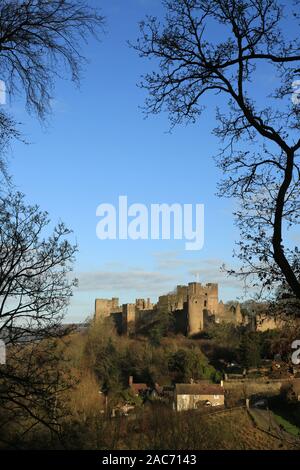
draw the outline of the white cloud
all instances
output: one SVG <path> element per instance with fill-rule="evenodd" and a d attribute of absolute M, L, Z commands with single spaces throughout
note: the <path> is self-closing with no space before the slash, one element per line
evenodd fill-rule
<path fill-rule="evenodd" d="M 243 284 L 240 280 L 228 275 L 221 271 L 221 267 L 224 263 L 224 260 L 215 258 L 207 259 L 183 258 L 180 252 L 160 252 L 154 254 L 154 263 L 153 270 L 146 270 L 141 267 L 127 267 L 118 263 L 104 264 L 102 269 L 96 271 L 76 273 L 79 280 L 79 286 L 76 293 L 92 296 L 103 295 L 108 296 L 124 297 L 130 301 L 136 297 L 149 297 L 156 299 L 158 296 L 171 291 L 178 284 L 186 283 L 197 280 L 202 283 L 214 282 L 219 284 L 220 290 L 220 297 L 225 298 L 234 298 L 243 295 Z"/>
<path fill-rule="evenodd" d="M 233 262 L 227 263 L 223 260 L 218 258 L 199 259 L 191 258 L 181 258 L 179 252 L 160 252 L 154 254 L 157 269 L 161 271 L 175 271 L 179 274 L 175 274 L 178 282 L 182 276 L 182 272 L 184 272 L 185 276 L 189 281 L 198 281 L 204 284 L 209 283 L 218 283 L 222 293 L 227 297 L 230 296 L 240 296 L 244 294 L 244 285 L 243 281 L 234 277 L 229 275 L 221 269 L 224 264 L 228 267 L 232 268 L 236 268 Z"/>
<path fill-rule="evenodd" d="M 140 270 L 132 270 L 130 269 L 126 271 L 101 271 L 78 273 L 79 285 L 78 291 L 86 292 L 91 291 L 113 291 L 117 297 L 119 291 L 133 291 L 149 292 L 149 294 L 155 294 L 165 289 L 169 290 L 176 282 L 176 276 L 173 275 L 163 274 L 159 272 L 152 272 Z"/>

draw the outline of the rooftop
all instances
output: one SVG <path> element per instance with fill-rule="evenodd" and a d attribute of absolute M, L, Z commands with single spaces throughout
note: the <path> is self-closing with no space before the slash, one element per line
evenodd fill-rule
<path fill-rule="evenodd" d="M 218 384 L 212 384 L 205 383 L 201 384 L 176 384 L 175 390 L 177 395 L 220 395 L 224 394 L 224 390 L 222 386 Z"/>
<path fill-rule="evenodd" d="M 135 393 L 138 393 L 142 391 L 148 390 L 148 388 L 149 388 L 147 384 L 143 383 L 132 383 L 130 386 L 131 389 L 134 390 Z"/>

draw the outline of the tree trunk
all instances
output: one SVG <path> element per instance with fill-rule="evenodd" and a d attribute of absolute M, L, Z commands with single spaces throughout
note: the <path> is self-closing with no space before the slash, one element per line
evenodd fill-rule
<path fill-rule="evenodd" d="M 274 225 L 272 243 L 274 251 L 274 259 L 284 275 L 287 282 L 293 292 L 298 299 L 300 299 L 300 283 L 296 276 L 285 255 L 282 243 L 282 219 L 286 195 L 293 177 L 294 155 L 293 150 L 286 153 L 287 159 L 284 178 L 277 195 L 275 208 Z"/>

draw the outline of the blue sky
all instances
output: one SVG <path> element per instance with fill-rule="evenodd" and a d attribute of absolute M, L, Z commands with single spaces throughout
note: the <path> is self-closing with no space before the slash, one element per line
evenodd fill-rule
<path fill-rule="evenodd" d="M 212 98 L 204 116 L 194 125 L 177 127 L 170 134 L 168 118 L 165 114 L 144 119 L 140 108 L 146 95 L 135 85 L 150 65 L 137 56 L 136 52 L 128 47 L 127 40 L 135 40 L 138 35 L 138 22 L 148 13 L 160 15 L 160 0 L 102 0 L 102 10 L 107 19 L 107 31 L 100 44 L 92 40 L 82 49 L 89 60 L 84 72 L 80 89 L 76 89 L 69 81 L 58 81 L 53 102 L 53 114 L 44 125 L 26 114 L 21 100 L 12 104 L 12 110 L 17 119 L 23 123 L 21 128 L 30 144 L 16 143 L 13 148 L 10 167 L 16 186 L 25 193 L 29 202 L 38 203 L 42 209 L 48 211 L 53 222 L 61 219 L 74 230 L 74 239 L 78 242 L 79 250 L 74 271 L 80 282 L 69 309 L 67 319 L 71 321 L 81 321 L 93 312 L 95 297 L 119 296 L 122 302 L 134 301 L 135 297 L 151 297 L 154 301 L 157 296 L 180 284 L 195 280 L 195 272 L 199 272 L 201 282 L 220 282 L 220 297 L 225 301 L 240 294 L 240 288 L 236 281 L 226 279 L 219 271 L 222 262 L 232 263 L 232 251 L 237 235 L 232 218 L 233 202 L 215 197 L 217 180 L 221 177 L 211 157 L 217 153 L 220 144 L 211 133 L 214 125 L 216 99 Z M 200 252 L 186 252 L 183 241 L 99 241 L 96 236 L 96 207 L 103 202 L 117 204 L 118 195 L 128 195 L 129 203 L 203 203 L 205 207 L 205 246 Z"/>

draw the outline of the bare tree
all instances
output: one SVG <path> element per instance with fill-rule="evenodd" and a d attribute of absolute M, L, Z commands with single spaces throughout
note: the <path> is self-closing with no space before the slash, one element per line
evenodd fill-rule
<path fill-rule="evenodd" d="M 71 0 L 2 0 L 0 4 L 0 74 L 5 83 L 9 93 L 24 92 L 28 109 L 35 111 L 42 119 L 49 109 L 55 78 L 63 76 L 64 66 L 70 70 L 72 80 L 78 83 L 81 65 L 85 58 L 80 51 L 80 42 L 86 42 L 90 35 L 97 36 L 98 29 L 103 27 L 104 20 L 102 16 L 85 1 Z"/>
<path fill-rule="evenodd" d="M 36 114 L 40 119 L 44 119 L 51 109 L 51 104 L 54 92 L 56 78 L 65 78 L 66 73 L 70 73 L 72 81 L 79 84 L 81 68 L 86 59 L 81 51 L 81 43 L 86 43 L 91 36 L 98 38 L 99 31 L 103 30 L 104 18 L 98 11 L 90 6 L 87 1 L 69 0 L 0 0 L 0 78 L 5 84 L 7 98 L 12 99 L 15 95 L 24 96 L 28 111 Z M 0 112 L 0 150 L 1 154 L 0 167 L 1 174 L 7 177 L 5 162 L 5 152 L 9 143 L 12 139 L 21 137 L 17 124 L 4 108 Z"/>
<path fill-rule="evenodd" d="M 49 222 L 47 214 L 40 211 L 38 207 L 26 205 L 22 195 L 13 193 L 5 194 L 3 185 L 0 194 L 0 336 L 6 343 L 8 358 L 7 364 L 0 367 L 0 412 L 3 423 L 19 421 L 20 441 L 26 432 L 26 426 L 34 427 L 43 424 L 53 431 L 57 431 L 60 414 L 58 403 L 60 393 L 68 386 L 58 339 L 65 336 L 67 330 L 61 325 L 75 282 L 69 277 L 76 249 L 68 240 L 70 231 L 60 222 L 51 234 L 48 226 Z M 84 0 L 2 0 L 0 4 L 0 78 L 5 82 L 8 95 L 12 97 L 17 94 L 25 97 L 28 111 L 36 114 L 40 119 L 44 119 L 51 108 L 51 102 L 56 78 L 65 77 L 66 71 L 70 72 L 72 80 L 78 84 L 82 65 L 85 59 L 80 47 L 91 35 L 96 37 L 104 22 L 103 17 Z M 11 139 L 19 136 L 14 120 L 3 107 L 0 112 L 0 172 L 5 175 L 6 167 L 4 158 L 7 147 Z M 1 440 L 6 436 L 6 428 L 0 427 Z M 43 233 L 49 233 L 45 239 Z"/>
<path fill-rule="evenodd" d="M 70 231 L 60 222 L 51 233 L 48 226 L 49 222 L 47 214 L 40 211 L 38 207 L 26 205 L 23 195 L 16 193 L 0 199 L 0 337 L 5 342 L 7 350 L 7 364 L 0 366 L 0 409 L 6 411 L 4 416 L 10 421 L 15 418 L 30 419 L 30 426 L 42 423 L 54 430 L 57 425 L 59 414 L 57 404 L 58 396 L 66 387 L 62 350 L 56 340 L 63 337 L 67 332 L 61 323 L 67 308 L 76 281 L 71 278 L 72 265 L 77 247 L 68 241 Z"/>
<path fill-rule="evenodd" d="M 16 124 L 14 120 L 6 111 L 0 110 L 0 188 L 2 185 L 2 183 L 6 183 L 10 181 L 9 174 L 7 168 L 7 151 L 10 144 L 13 139 L 21 139 L 20 133 L 17 129 Z"/>
<path fill-rule="evenodd" d="M 297 92 L 293 101 L 291 97 L 292 84 L 299 75 L 300 43 L 297 32 L 299 27 L 299 1 L 287 2 L 283 6 L 275 0 L 163 0 L 167 13 L 163 23 L 151 16 L 141 23 L 141 36 L 134 46 L 142 57 L 158 59 L 158 70 L 144 76 L 142 86 L 149 92 L 145 111 L 156 114 L 167 108 L 173 125 L 186 121 L 195 121 L 203 110 L 204 98 L 209 92 L 224 96 L 217 111 L 218 127 L 213 131 L 224 142 L 222 151 L 218 158 L 218 163 L 225 173 L 225 178 L 220 187 L 220 194 L 238 199 L 241 208 L 235 214 L 242 237 L 238 254 L 243 263 L 240 275 L 258 278 L 261 285 L 270 289 L 274 285 L 285 285 L 296 298 L 300 300 L 300 270 L 298 248 L 293 249 L 288 241 L 282 242 L 287 228 L 296 226 L 300 214 L 299 193 L 300 108 Z M 265 99 L 257 100 L 257 76 L 260 81 L 262 70 L 273 78 L 274 90 L 269 89 Z"/>

